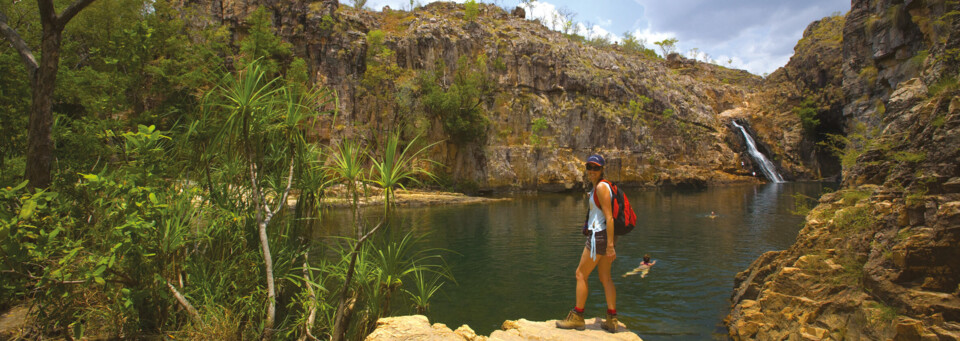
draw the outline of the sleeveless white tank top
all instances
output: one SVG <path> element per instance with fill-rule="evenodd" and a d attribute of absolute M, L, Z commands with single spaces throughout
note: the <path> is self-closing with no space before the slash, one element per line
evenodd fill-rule
<path fill-rule="evenodd" d="M 600 206 L 595 202 L 594 197 L 595 188 L 588 193 L 590 209 L 586 228 L 592 232 L 590 237 L 591 247 L 590 254 L 592 259 L 596 259 L 596 233 L 604 231 L 606 228 L 606 218 Z M 597 186 L 605 186 L 610 194 L 610 198 L 613 199 L 613 193 L 609 186 L 606 182 L 600 182 Z"/>

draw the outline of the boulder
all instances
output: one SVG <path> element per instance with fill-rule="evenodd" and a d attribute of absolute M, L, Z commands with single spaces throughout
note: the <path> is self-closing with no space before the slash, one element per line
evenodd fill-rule
<path fill-rule="evenodd" d="M 582 331 L 558 329 L 555 325 L 556 320 L 540 322 L 530 321 L 525 319 L 505 321 L 502 325 L 502 330 L 494 331 L 489 337 L 476 334 L 469 326 L 463 325 L 455 331 L 440 323 L 430 324 L 428 318 L 422 315 L 414 315 L 382 318 L 378 320 L 376 330 L 367 337 L 367 341 L 421 340 L 436 341 L 466 341 L 509 340 L 513 341 L 534 340 L 545 341 L 578 340 L 597 341 L 608 340 L 631 341 L 642 341 L 638 335 L 630 331 L 621 323 L 621 331 L 614 333 L 609 333 L 601 328 L 601 318 L 586 319 L 586 329 Z"/>
<path fill-rule="evenodd" d="M 525 19 L 526 15 L 526 13 L 525 9 L 519 6 L 518 6 L 513 9 L 511 13 L 514 17 L 522 19 Z"/>

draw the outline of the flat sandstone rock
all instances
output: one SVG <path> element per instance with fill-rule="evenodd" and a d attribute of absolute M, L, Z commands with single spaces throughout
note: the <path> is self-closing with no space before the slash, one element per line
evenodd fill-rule
<path fill-rule="evenodd" d="M 430 324 L 426 316 L 419 315 L 382 318 L 377 323 L 377 329 L 366 338 L 367 341 L 394 340 L 448 340 L 452 341 L 511 340 L 621 340 L 642 341 L 637 334 L 625 329 L 623 323 L 619 324 L 623 330 L 617 333 L 609 333 L 601 328 L 601 318 L 586 319 L 586 330 L 581 331 L 559 329 L 555 327 L 556 320 L 541 322 L 529 321 L 525 319 L 505 321 L 502 326 L 502 330 L 494 331 L 489 337 L 476 334 L 469 326 L 464 325 L 454 331 L 441 323 Z"/>

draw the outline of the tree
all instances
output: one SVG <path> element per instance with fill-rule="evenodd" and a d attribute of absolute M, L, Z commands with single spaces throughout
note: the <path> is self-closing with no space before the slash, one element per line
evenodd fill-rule
<path fill-rule="evenodd" d="M 560 26 L 564 34 L 570 34 L 573 28 L 576 24 L 574 20 L 576 13 L 572 10 L 567 7 L 562 7 L 557 9 L 557 13 L 559 13 L 561 21 Z"/>
<path fill-rule="evenodd" d="M 691 49 L 690 49 L 688 53 L 689 57 L 695 61 L 699 61 L 701 54 L 699 50 L 700 49 L 695 47 Z"/>
<path fill-rule="evenodd" d="M 679 40 L 675 38 L 670 38 L 654 43 L 654 44 L 660 47 L 660 48 L 663 53 L 663 57 L 665 58 L 671 53 L 673 53 L 677 50 L 675 45 Z"/>
<path fill-rule="evenodd" d="M 52 99 L 60 59 L 59 55 L 63 31 L 67 23 L 82 10 L 95 0 L 76 0 L 58 15 L 55 10 L 53 0 L 37 0 L 42 27 L 41 44 L 41 58 L 39 64 L 31 49 L 15 29 L 8 26 L 6 15 L 0 11 L 0 30 L 17 51 L 25 65 L 31 83 L 32 95 L 31 112 L 28 125 L 28 137 L 25 176 L 31 188 L 41 188 L 48 187 L 51 181 L 51 163 L 53 151 L 52 130 Z"/>
<path fill-rule="evenodd" d="M 226 76 L 211 98 L 210 109 L 211 115 L 205 119 L 211 122 L 223 122 L 215 142 L 227 150 L 223 152 L 238 168 L 247 168 L 249 177 L 248 199 L 252 199 L 261 247 L 263 253 L 267 288 L 267 313 L 263 327 L 262 339 L 269 340 L 273 336 L 277 302 L 273 257 L 271 252 L 267 230 L 276 214 L 287 206 L 287 199 L 293 184 L 297 161 L 311 160 L 317 156 L 307 154 L 304 125 L 316 116 L 327 113 L 316 110 L 333 102 L 332 93 L 321 91 L 309 91 L 305 93 L 296 93 L 281 83 L 281 77 L 269 79 L 260 66 L 259 61 L 255 61 L 242 70 Z"/>

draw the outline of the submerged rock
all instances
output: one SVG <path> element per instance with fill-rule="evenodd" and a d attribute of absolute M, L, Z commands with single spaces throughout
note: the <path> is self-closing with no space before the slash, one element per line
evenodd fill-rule
<path fill-rule="evenodd" d="M 503 323 L 502 330 L 495 331 L 489 336 L 477 335 L 467 324 L 453 330 L 441 323 L 430 324 L 428 318 L 421 315 L 380 318 L 377 323 L 377 329 L 366 338 L 367 341 L 394 340 L 449 340 L 453 341 L 508 340 L 608 340 L 642 341 L 638 335 L 628 330 L 621 324 L 622 331 L 615 333 L 609 333 L 601 329 L 601 318 L 586 319 L 586 329 L 582 331 L 559 329 L 555 327 L 556 320 L 552 320 L 540 322 L 523 319 L 517 320 L 508 320 Z"/>

